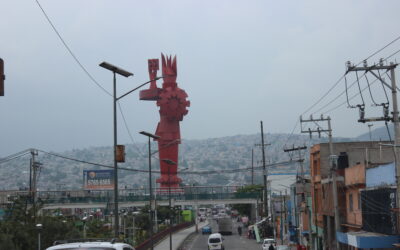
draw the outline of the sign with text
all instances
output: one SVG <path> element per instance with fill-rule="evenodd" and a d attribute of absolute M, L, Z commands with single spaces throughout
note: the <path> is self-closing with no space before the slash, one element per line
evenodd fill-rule
<path fill-rule="evenodd" d="M 114 187 L 114 170 L 83 170 L 83 185 L 85 190 L 90 190 L 109 189 L 113 189 Z"/>

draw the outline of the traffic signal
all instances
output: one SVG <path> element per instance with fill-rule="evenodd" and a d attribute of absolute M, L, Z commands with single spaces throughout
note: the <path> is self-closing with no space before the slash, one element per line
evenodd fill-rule
<path fill-rule="evenodd" d="M 4 71 L 4 62 L 0 57 L 0 96 L 4 96 L 4 82 L 5 78 Z"/>

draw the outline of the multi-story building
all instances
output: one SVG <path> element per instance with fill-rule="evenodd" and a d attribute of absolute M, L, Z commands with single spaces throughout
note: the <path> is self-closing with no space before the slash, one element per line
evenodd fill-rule
<path fill-rule="evenodd" d="M 336 249 L 337 231 L 335 228 L 335 210 L 333 204 L 334 193 L 332 186 L 332 174 L 336 174 L 337 186 L 337 194 L 339 213 L 340 228 L 339 232 L 343 231 L 342 224 L 346 224 L 347 219 L 346 215 L 345 174 L 345 169 L 351 166 L 363 163 L 367 166 L 374 164 L 392 162 L 394 159 L 392 148 L 382 147 L 382 142 L 340 142 L 332 144 L 333 150 L 333 154 L 339 156 L 336 170 L 333 170 L 329 163 L 330 149 L 328 143 L 322 143 L 313 146 L 310 151 L 311 194 L 313 215 L 312 220 L 312 238 L 314 249 Z"/>
<path fill-rule="evenodd" d="M 395 163 L 379 165 L 369 164 L 368 168 L 365 165 L 359 164 L 350 168 L 346 169 L 345 177 L 346 189 L 346 223 L 344 224 L 343 232 L 338 232 L 338 238 L 342 245 L 346 246 L 346 249 L 373 248 L 393 248 L 394 244 L 399 242 L 399 237 L 397 233 L 396 195 Z"/>

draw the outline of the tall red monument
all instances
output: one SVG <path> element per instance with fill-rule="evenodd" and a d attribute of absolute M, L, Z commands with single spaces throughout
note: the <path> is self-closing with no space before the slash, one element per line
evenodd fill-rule
<path fill-rule="evenodd" d="M 140 100 L 146 100 L 155 101 L 159 107 L 160 119 L 155 134 L 161 138 L 157 140 L 158 146 L 160 162 L 161 177 L 157 181 L 160 185 L 162 191 L 166 191 L 170 187 L 178 191 L 179 184 L 182 180 L 177 176 L 178 162 L 178 150 L 180 142 L 180 128 L 179 123 L 188 112 L 187 107 L 190 107 L 190 102 L 186 100 L 187 96 L 186 92 L 178 87 L 176 82 L 177 74 L 177 68 L 176 55 L 174 58 L 162 55 L 162 71 L 163 81 L 162 88 L 158 88 L 156 82 L 157 72 L 159 69 L 159 59 L 149 59 L 148 62 L 149 75 L 151 81 L 149 89 L 140 91 Z M 169 159 L 177 164 L 171 165 L 161 160 L 163 159 Z"/>

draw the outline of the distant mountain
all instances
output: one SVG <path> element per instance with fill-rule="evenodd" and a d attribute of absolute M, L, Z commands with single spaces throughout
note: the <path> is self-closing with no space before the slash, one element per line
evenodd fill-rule
<path fill-rule="evenodd" d="M 261 147 L 256 145 L 262 143 L 260 134 L 253 135 L 240 135 L 225 137 L 200 140 L 183 140 L 179 150 L 180 151 L 179 168 L 183 169 L 187 168 L 192 174 L 185 174 L 183 170 L 179 175 L 187 185 L 241 185 L 250 182 L 251 178 L 250 171 L 244 172 L 225 173 L 229 170 L 251 167 L 251 151 L 254 151 L 254 167 L 262 166 Z M 73 150 L 59 153 L 62 158 L 53 153 L 49 154 L 40 151 L 36 159 L 43 164 L 40 173 L 38 186 L 40 190 L 77 189 L 82 188 L 83 170 L 106 169 L 102 167 L 91 165 L 86 162 L 92 162 L 112 166 L 113 158 L 113 152 L 112 147 L 93 147 L 84 149 Z M 296 160 L 297 156 L 283 152 L 284 147 L 289 148 L 293 146 L 312 145 L 322 141 L 326 141 L 326 138 L 315 138 L 311 140 L 307 135 L 265 134 L 265 144 L 271 144 L 265 147 L 266 159 L 267 164 L 287 161 L 291 158 Z M 29 169 L 30 159 L 29 154 L 22 157 L 0 164 L 0 189 L 6 190 L 10 189 L 27 188 L 29 184 Z M 140 170 L 148 170 L 148 159 L 147 144 L 139 143 L 126 145 L 126 163 L 119 164 L 120 168 Z M 148 173 L 121 170 L 119 174 L 119 183 L 121 188 L 142 187 L 148 187 Z M 293 172 L 297 170 L 298 164 L 294 163 L 290 165 L 279 164 L 269 168 L 269 173 L 280 172 Z M 255 173 L 255 183 L 262 183 L 262 172 L 259 168 Z M 213 170 L 218 172 L 210 174 L 193 174 L 199 171 Z M 153 170 L 159 170 L 158 159 L 153 159 Z M 334 138 L 338 141 L 348 141 L 351 139 L 341 138 Z M 308 161 L 308 152 L 304 152 L 304 158 Z M 155 151 L 157 147 L 154 142 L 151 149 Z M 68 160 L 67 158 L 78 159 L 79 161 Z M 154 173 L 155 179 L 160 174 Z"/>
<path fill-rule="evenodd" d="M 394 128 L 393 123 L 388 124 L 388 126 L 387 130 L 386 126 L 384 126 L 374 129 L 371 130 L 371 139 L 375 141 L 381 141 L 379 140 L 385 141 L 393 140 L 394 136 Z M 363 134 L 362 134 L 355 139 L 362 141 L 366 141 L 370 140 L 370 133 L 368 132 Z M 389 129 L 390 133 L 390 139 L 389 137 L 389 136 L 388 130 Z"/>

